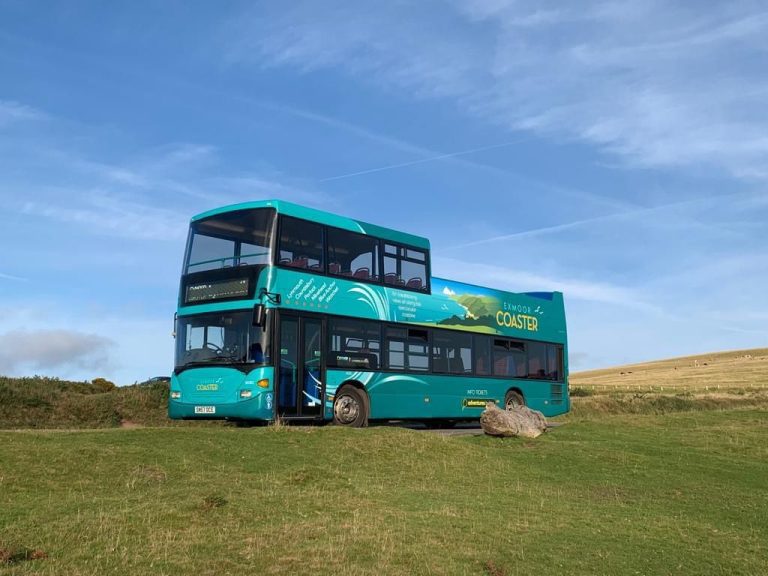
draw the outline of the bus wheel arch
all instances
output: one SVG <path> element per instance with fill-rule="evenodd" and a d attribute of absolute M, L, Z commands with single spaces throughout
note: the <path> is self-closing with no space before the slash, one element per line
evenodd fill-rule
<path fill-rule="evenodd" d="M 526 406 L 525 398 L 522 392 L 519 388 L 513 387 L 508 390 L 505 395 L 504 404 L 504 409 L 507 410 L 517 406 Z"/>
<path fill-rule="evenodd" d="M 334 397 L 333 404 L 333 423 L 337 425 L 351 427 L 365 427 L 368 425 L 369 413 L 369 399 L 364 387 L 358 381 L 345 381 L 338 389 Z"/>

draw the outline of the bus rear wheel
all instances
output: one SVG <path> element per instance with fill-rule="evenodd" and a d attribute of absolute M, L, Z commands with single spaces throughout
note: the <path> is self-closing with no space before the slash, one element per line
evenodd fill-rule
<path fill-rule="evenodd" d="M 353 386 L 344 386 L 337 393 L 334 399 L 333 408 L 333 422 L 338 425 L 352 427 L 365 427 L 368 423 L 366 398 L 363 392 Z"/>
<path fill-rule="evenodd" d="M 523 397 L 518 391 L 511 390 L 506 393 L 504 402 L 505 410 L 509 410 L 515 407 L 525 406 L 525 402 Z"/>

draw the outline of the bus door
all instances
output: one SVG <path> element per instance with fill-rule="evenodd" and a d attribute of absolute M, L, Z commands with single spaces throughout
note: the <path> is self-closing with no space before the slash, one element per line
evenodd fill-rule
<path fill-rule="evenodd" d="M 321 418 L 324 393 L 324 369 L 322 355 L 323 322 L 320 317 L 305 315 L 297 315 L 281 312 L 279 344 L 279 363 L 276 381 L 278 402 L 278 415 L 282 417 L 302 417 Z"/>

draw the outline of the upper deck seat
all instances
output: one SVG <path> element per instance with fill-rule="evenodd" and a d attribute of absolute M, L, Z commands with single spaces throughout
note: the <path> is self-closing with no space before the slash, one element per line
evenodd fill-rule
<path fill-rule="evenodd" d="M 329 263 L 329 273 L 334 274 L 340 274 L 341 272 L 341 264 L 337 262 L 333 262 Z"/>
<path fill-rule="evenodd" d="M 308 258 L 305 256 L 300 256 L 293 259 L 288 265 L 292 267 L 299 268 L 304 268 L 304 269 L 308 268 Z"/>
<path fill-rule="evenodd" d="M 384 280 L 385 284 L 397 284 L 397 275 L 394 273 L 388 273 L 384 275 Z"/>
<path fill-rule="evenodd" d="M 365 267 L 361 267 L 356 270 L 354 274 L 355 279 L 356 278 L 365 279 L 369 279 L 370 277 L 370 272 L 369 268 Z"/>
<path fill-rule="evenodd" d="M 409 279 L 405 286 L 408 288 L 421 289 L 422 287 L 422 279 L 419 277 L 416 277 Z"/>

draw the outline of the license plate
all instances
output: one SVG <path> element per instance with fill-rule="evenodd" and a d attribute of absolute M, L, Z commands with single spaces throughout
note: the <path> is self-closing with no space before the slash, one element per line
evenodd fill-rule
<path fill-rule="evenodd" d="M 196 415 L 197 414 L 215 414 L 215 406 L 195 406 L 194 410 Z"/>

